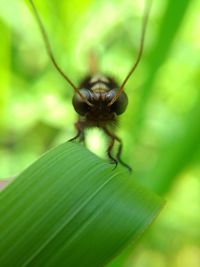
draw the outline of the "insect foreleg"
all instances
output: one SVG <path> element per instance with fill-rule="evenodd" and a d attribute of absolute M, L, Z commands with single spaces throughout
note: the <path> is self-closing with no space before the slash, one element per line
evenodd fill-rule
<path fill-rule="evenodd" d="M 80 122 L 82 121 L 78 121 L 75 123 L 75 127 L 77 131 L 77 133 L 74 137 L 69 140 L 70 142 L 72 141 L 76 141 L 74 140 L 80 139 L 78 140 L 84 142 L 85 140 L 84 128 L 82 123 Z"/>
<path fill-rule="evenodd" d="M 109 136 L 111 137 L 111 141 L 108 147 L 107 152 L 108 157 L 111 159 L 112 163 L 116 164 L 115 165 L 115 169 L 117 166 L 118 162 L 112 155 L 112 150 L 114 145 L 115 139 L 116 138 Z"/>
<path fill-rule="evenodd" d="M 123 144 L 120 138 L 118 138 L 119 146 L 118 148 L 116 157 L 117 159 L 120 163 L 122 165 L 127 168 L 131 173 L 132 171 L 132 169 L 129 165 L 122 161 L 121 156 L 123 145 Z"/>
<path fill-rule="evenodd" d="M 112 142 L 109 147 L 108 150 L 108 154 L 109 158 L 114 159 L 115 164 L 116 162 L 120 162 L 120 164 L 127 168 L 131 173 L 132 169 L 129 165 L 122 161 L 121 156 L 123 145 L 122 140 L 117 136 L 113 133 L 109 131 L 106 127 L 103 127 L 104 132 L 110 137 L 111 137 L 112 141 Z M 115 140 L 119 142 L 119 146 L 117 152 L 116 159 L 114 158 L 113 157 L 111 154 L 112 149 L 114 145 L 114 142 Z M 112 147 L 111 145 L 112 143 Z"/>

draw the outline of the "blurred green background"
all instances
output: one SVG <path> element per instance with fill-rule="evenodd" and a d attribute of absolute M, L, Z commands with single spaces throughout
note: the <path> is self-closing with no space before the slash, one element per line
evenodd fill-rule
<path fill-rule="evenodd" d="M 133 167 L 136 177 L 147 187 L 165 197 L 167 201 L 165 208 L 151 229 L 135 248 L 130 247 L 114 260 L 110 267 L 163 267 L 167 266 L 182 267 L 193 267 L 200 266 L 200 118 L 200 50 L 199 19 L 200 1 L 154 1 L 149 20 L 143 57 L 139 67 L 125 87 L 129 98 L 128 110 L 120 118 L 120 124 L 116 132 L 124 141 L 123 159 Z M 77 117 L 70 102 L 74 92 L 53 68 L 46 53 L 40 33 L 27 1 L 10 0 L 6 1 L 0 0 L 0 146 L 0 180 L 16 175 L 48 149 L 68 140 L 75 135 L 74 124 Z M 133 63 L 138 50 L 144 2 L 129 0 L 91 0 L 53 1 L 35 1 L 47 30 L 56 58 L 73 82 L 77 84 L 88 73 L 88 54 L 93 50 L 98 55 L 99 67 L 103 73 L 112 75 L 120 84 Z M 87 144 L 89 148 L 105 159 L 106 139 L 101 132 L 95 129 L 88 131 Z"/>

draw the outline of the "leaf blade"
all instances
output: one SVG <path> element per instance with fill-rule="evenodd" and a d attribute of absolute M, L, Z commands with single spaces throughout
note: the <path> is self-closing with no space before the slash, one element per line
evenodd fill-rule
<path fill-rule="evenodd" d="M 123 170 L 112 171 L 111 165 L 99 159 L 91 153 L 78 145 L 69 143 L 65 143 L 47 153 L 26 170 L 10 185 L 0 194 L 0 218 L 1 239 L 0 246 L 2 253 L 0 257 L 0 262 L 2 266 L 47 266 L 77 266 L 81 265 L 88 266 L 102 266 L 107 262 L 132 239 L 137 239 L 153 220 L 162 206 L 159 198 L 148 192 L 143 188 L 135 183 Z"/>

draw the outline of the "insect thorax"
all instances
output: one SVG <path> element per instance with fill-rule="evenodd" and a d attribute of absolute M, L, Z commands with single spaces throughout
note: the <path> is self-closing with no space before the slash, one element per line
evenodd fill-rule
<path fill-rule="evenodd" d="M 97 75 L 91 76 L 86 77 L 80 84 L 79 88 L 86 88 L 90 90 L 92 92 L 107 92 L 113 89 L 119 88 L 117 84 L 112 78 L 98 74 Z"/>

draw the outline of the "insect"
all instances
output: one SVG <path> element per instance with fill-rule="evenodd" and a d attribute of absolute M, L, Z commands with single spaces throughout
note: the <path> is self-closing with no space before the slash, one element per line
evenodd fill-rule
<path fill-rule="evenodd" d="M 77 140 L 84 141 L 85 136 L 84 133 L 86 128 L 93 127 L 101 128 L 110 140 L 107 150 L 107 154 L 112 163 L 113 163 L 117 166 L 118 162 L 130 171 L 133 169 L 121 159 L 123 145 L 122 141 L 115 133 L 115 126 L 118 119 L 118 116 L 125 112 L 128 104 L 128 99 L 127 95 L 124 91 L 124 88 L 127 82 L 139 64 L 143 52 L 144 40 L 150 8 L 150 4 L 146 6 L 143 22 L 139 50 L 136 60 L 124 80 L 120 86 L 114 80 L 108 76 L 97 74 L 87 77 L 81 82 L 79 86 L 76 86 L 60 67 L 57 62 L 53 54 L 46 30 L 35 6 L 33 0 L 29 0 L 43 37 L 47 52 L 53 65 L 61 75 L 73 89 L 75 94 L 74 94 L 72 102 L 75 110 L 79 115 L 78 120 L 75 125 L 77 132 L 76 136 L 69 141 Z M 113 148 L 116 141 L 118 144 L 118 148 L 115 157 L 113 154 Z"/>

